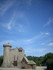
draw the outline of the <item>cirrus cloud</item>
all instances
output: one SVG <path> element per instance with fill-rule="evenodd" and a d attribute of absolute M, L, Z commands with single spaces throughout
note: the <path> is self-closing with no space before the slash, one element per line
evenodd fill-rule
<path fill-rule="evenodd" d="M 42 26 L 45 27 L 53 23 L 53 18 L 49 18 L 46 24 Z"/>
<path fill-rule="evenodd" d="M 53 42 L 51 42 L 47 45 L 49 46 L 53 46 Z"/>

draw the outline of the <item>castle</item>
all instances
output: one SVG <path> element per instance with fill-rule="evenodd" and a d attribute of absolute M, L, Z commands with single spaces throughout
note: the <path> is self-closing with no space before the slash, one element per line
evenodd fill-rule
<path fill-rule="evenodd" d="M 17 67 L 23 69 L 35 69 L 36 65 L 37 64 L 33 61 L 29 61 L 24 54 L 24 52 L 23 48 L 19 48 L 11 49 L 12 46 L 9 44 L 3 44 L 4 50 L 3 65 L 2 63 L 3 68 L 4 67 Z"/>

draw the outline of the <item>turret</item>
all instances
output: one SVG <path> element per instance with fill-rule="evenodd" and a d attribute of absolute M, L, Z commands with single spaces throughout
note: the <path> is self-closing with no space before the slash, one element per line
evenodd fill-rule
<path fill-rule="evenodd" d="M 5 67 L 10 67 L 10 50 L 11 46 L 8 42 L 8 44 L 3 44 L 4 49 L 4 53 L 3 64 L 2 66 Z"/>

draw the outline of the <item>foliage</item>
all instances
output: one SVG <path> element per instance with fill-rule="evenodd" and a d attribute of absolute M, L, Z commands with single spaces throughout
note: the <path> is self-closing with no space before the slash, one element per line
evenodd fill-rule
<path fill-rule="evenodd" d="M 50 60 L 50 62 L 53 58 L 53 53 L 49 53 L 45 55 L 40 57 L 31 56 L 27 56 L 27 58 L 30 60 L 32 60 L 37 63 L 35 64 L 39 66 L 41 65 L 46 66 L 47 64 L 48 62 L 49 64 L 48 60 Z"/>
<path fill-rule="evenodd" d="M 3 56 L 0 56 L 0 67 L 2 64 L 3 60 Z"/>
<path fill-rule="evenodd" d="M 46 63 L 47 63 L 47 70 L 53 70 L 53 59 L 51 58 L 52 59 L 48 59 Z"/>
<path fill-rule="evenodd" d="M 29 56 L 27 58 L 30 60 L 32 60 L 37 63 L 35 64 L 39 66 L 41 65 L 42 66 L 47 66 L 47 70 L 53 70 L 53 53 L 49 53 L 44 56 L 40 57 Z"/>
<path fill-rule="evenodd" d="M 43 65 L 47 65 L 49 63 L 48 60 L 50 60 L 50 62 L 53 58 L 53 53 L 49 53 L 45 55 L 42 62 Z"/>

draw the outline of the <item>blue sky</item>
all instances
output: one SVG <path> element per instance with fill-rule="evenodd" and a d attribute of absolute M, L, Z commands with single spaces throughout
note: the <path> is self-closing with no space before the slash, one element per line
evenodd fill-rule
<path fill-rule="evenodd" d="M 21 47 L 23 47 L 25 51 L 25 53 L 28 57 L 28 55 L 35 56 L 41 56 L 46 54 L 47 53 L 52 52 L 53 54 L 53 0 L 0 0 L 0 55 L 4 54 L 3 53 L 3 44 L 6 43 L 10 43 L 12 46 L 12 48 Z"/>

